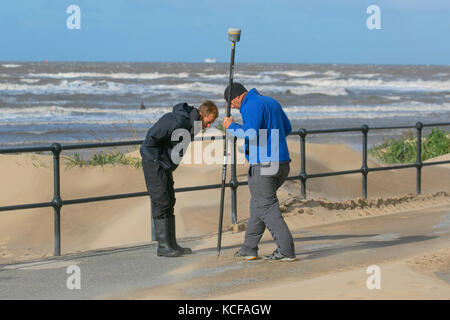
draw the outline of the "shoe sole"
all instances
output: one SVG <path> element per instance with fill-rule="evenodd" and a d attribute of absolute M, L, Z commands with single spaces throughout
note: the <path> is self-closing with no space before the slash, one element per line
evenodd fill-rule
<path fill-rule="evenodd" d="M 245 260 L 250 260 L 248 261 L 254 260 L 258 260 L 261 258 L 257 256 L 252 256 L 250 257 L 245 257 Z"/>
<path fill-rule="evenodd" d="M 166 257 L 170 258 L 175 257 L 180 257 L 183 255 L 180 253 L 173 253 L 173 254 L 162 252 L 157 252 L 157 256 L 160 257 Z"/>
<path fill-rule="evenodd" d="M 165 257 L 170 258 L 179 257 L 183 256 L 181 254 L 179 255 L 169 255 L 161 254 L 157 254 L 158 257 Z"/>
<path fill-rule="evenodd" d="M 272 259 L 268 257 L 264 257 L 265 260 L 273 262 L 293 262 L 297 260 L 296 258 L 286 258 L 276 259 Z"/>
<path fill-rule="evenodd" d="M 254 260 L 258 260 L 261 258 L 257 256 L 242 256 L 240 257 L 234 257 L 237 259 L 249 261 Z"/>

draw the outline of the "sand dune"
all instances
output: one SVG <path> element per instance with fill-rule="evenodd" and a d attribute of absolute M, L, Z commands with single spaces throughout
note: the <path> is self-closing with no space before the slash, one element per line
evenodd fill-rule
<path fill-rule="evenodd" d="M 422 168 L 422 196 L 407 195 L 416 193 L 416 168 L 373 173 L 368 176 L 368 200 L 357 199 L 361 196 L 361 174 L 312 179 L 307 181 L 307 200 L 300 198 L 300 185 L 298 181 L 287 181 L 280 190 L 279 196 L 284 214 L 293 217 L 288 221 L 298 227 L 332 222 L 338 219 L 353 219 L 371 215 L 393 213 L 403 208 L 435 206 L 450 203 L 450 169 L 448 164 Z M 149 242 L 151 238 L 150 229 L 150 203 L 147 197 L 63 206 L 61 213 L 62 219 L 62 253 Z M 0 263 L 16 260 L 23 260 L 53 255 L 53 208 L 44 208 L 10 212 L 0 212 Z M 53 180 L 52 157 L 47 155 L 0 155 L 0 206 L 49 201 L 53 198 Z M 64 200 L 95 196 L 146 191 L 142 169 L 122 166 L 88 167 L 67 167 L 62 159 L 61 182 L 61 196 Z M 175 211 L 177 226 L 178 237 L 197 237 L 217 232 L 220 189 L 214 190 L 177 193 Z M 307 144 L 307 173 L 315 173 L 361 168 L 361 154 L 345 145 L 317 144 Z M 222 165 L 183 164 L 174 172 L 175 188 L 197 185 L 216 184 L 221 182 Z M 249 193 L 247 185 L 238 188 L 238 219 L 241 223 L 248 219 Z M 292 139 L 290 143 L 291 159 L 291 177 L 300 173 L 299 142 Z M 224 222 L 224 229 L 231 227 L 230 193 L 227 189 Z M 237 169 L 239 181 L 245 181 L 248 165 L 240 164 Z M 369 160 L 369 167 L 380 166 L 375 161 Z M 440 159 L 450 159 L 448 154 Z"/>

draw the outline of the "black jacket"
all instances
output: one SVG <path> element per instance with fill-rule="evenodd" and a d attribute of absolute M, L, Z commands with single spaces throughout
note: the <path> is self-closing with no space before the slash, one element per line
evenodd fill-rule
<path fill-rule="evenodd" d="M 171 141 L 171 134 L 177 129 L 187 129 L 191 134 L 191 140 L 194 135 L 194 121 L 199 121 L 200 117 L 197 109 L 185 103 L 181 103 L 173 106 L 173 111 L 164 115 L 150 128 L 142 145 L 140 151 L 143 160 L 150 160 L 154 161 L 168 170 L 175 170 L 178 165 L 172 161 L 170 156 L 172 149 L 181 141 Z"/>

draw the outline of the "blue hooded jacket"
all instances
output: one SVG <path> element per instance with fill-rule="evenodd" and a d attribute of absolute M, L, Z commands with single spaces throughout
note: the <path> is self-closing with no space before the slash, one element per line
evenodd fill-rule
<path fill-rule="evenodd" d="M 270 97 L 261 95 L 255 88 L 248 92 L 241 105 L 240 112 L 242 117 L 243 125 L 234 122 L 228 128 L 228 133 L 233 136 L 245 139 L 246 158 L 250 164 L 291 161 L 290 160 L 286 137 L 292 130 L 290 122 L 280 104 L 274 99 Z"/>

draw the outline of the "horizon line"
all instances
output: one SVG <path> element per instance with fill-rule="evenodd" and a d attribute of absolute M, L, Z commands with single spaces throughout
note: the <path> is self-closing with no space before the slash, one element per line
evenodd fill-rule
<path fill-rule="evenodd" d="M 197 61 L 199 62 L 187 61 L 141 61 L 119 60 L 53 60 L 46 59 L 42 60 L 0 60 L 0 63 L 40 63 L 44 64 L 57 63 L 133 63 L 137 64 L 141 63 L 156 64 L 168 63 L 179 64 L 203 64 L 207 65 L 222 64 L 229 64 L 229 62 L 218 61 L 211 63 L 212 62 Z M 446 67 L 450 66 L 450 63 L 446 64 L 440 64 L 428 63 L 430 64 L 418 63 L 405 64 L 395 63 L 359 63 L 337 62 L 266 62 L 246 62 L 244 61 L 237 64 L 269 64 L 292 65 L 351 65 L 384 66 L 442 66 Z"/>

